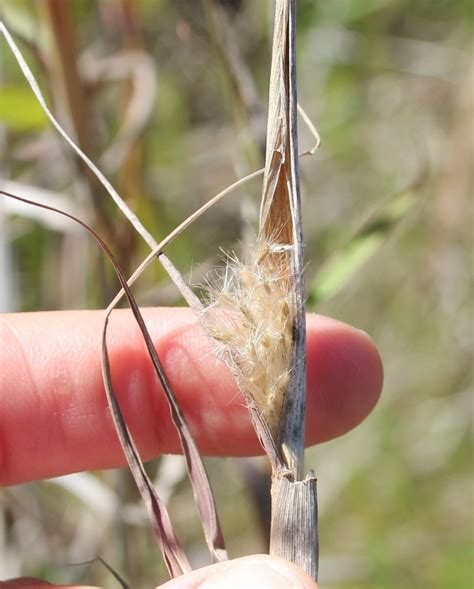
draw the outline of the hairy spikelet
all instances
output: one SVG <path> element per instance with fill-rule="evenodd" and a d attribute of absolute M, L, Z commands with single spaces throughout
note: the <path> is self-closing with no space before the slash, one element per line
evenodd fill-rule
<path fill-rule="evenodd" d="M 245 261 L 241 261 L 234 255 L 227 256 L 225 269 L 209 279 L 206 285 L 208 304 L 204 313 L 204 325 L 215 343 L 219 354 L 229 366 L 234 374 L 243 393 L 251 397 L 263 415 L 272 434 L 276 438 L 282 405 L 288 385 L 292 350 L 293 306 L 289 293 L 288 256 L 291 246 L 272 243 L 258 239 L 247 255 Z"/>

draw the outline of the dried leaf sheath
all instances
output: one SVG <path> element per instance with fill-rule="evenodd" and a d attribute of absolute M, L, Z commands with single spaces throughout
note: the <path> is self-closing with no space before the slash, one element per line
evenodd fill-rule
<path fill-rule="evenodd" d="M 274 225 L 282 228 L 283 237 L 288 237 L 293 245 L 290 263 L 292 284 L 290 290 L 294 313 L 292 359 L 290 381 L 284 400 L 277 444 L 282 450 L 289 471 L 275 471 L 272 477 L 272 515 L 270 553 L 293 561 L 316 579 L 318 575 L 319 545 L 316 478 L 312 472 L 302 481 L 298 480 L 302 476 L 304 464 L 304 453 L 306 401 L 306 341 L 304 303 L 305 296 L 303 248 L 298 159 L 296 69 L 295 46 L 296 22 L 296 0 L 276 0 L 276 6 L 269 103 L 270 107 L 267 142 L 267 162 L 264 185 L 261 212 L 261 230 L 267 234 L 277 230 Z"/>
<path fill-rule="evenodd" d="M 297 477 L 301 470 L 304 450 L 305 362 L 304 290 L 299 187 L 294 157 L 297 152 L 296 123 L 296 96 L 290 92 L 292 76 L 290 65 L 289 36 L 289 2 L 277 2 L 270 93 L 269 121 L 267 135 L 267 152 L 261 210 L 259 233 L 244 262 L 230 255 L 224 272 L 217 282 L 211 279 L 208 289 L 209 303 L 204 321 L 220 352 L 235 375 L 244 394 L 256 404 L 268 426 L 275 442 L 281 449 L 287 465 Z M 289 413 L 297 412 L 298 428 L 293 427 L 290 439 L 285 422 Z M 283 408 L 290 389 L 292 409 L 285 412 Z M 259 430 L 259 420 L 253 420 Z"/>
<path fill-rule="evenodd" d="M 284 401 L 277 442 L 285 456 L 285 462 L 296 478 L 302 476 L 304 459 L 304 430 L 306 403 L 306 352 L 304 304 L 305 298 L 302 229 L 298 164 L 297 113 L 295 49 L 295 0 L 276 0 L 269 101 L 269 109 L 267 133 L 267 151 L 260 219 L 260 235 L 267 239 L 275 236 L 280 243 L 287 243 L 291 245 L 282 263 L 287 264 L 288 282 L 288 302 L 292 310 L 292 355 L 290 365 L 290 378 Z"/>
<path fill-rule="evenodd" d="M 292 195 L 289 133 L 288 69 L 282 49 L 285 39 L 284 35 L 275 33 L 272 64 L 267 137 L 267 150 L 260 220 L 259 234 L 246 262 L 231 261 L 227 269 L 221 292 L 211 293 L 211 308 L 219 319 L 225 318 L 224 327 L 215 322 L 210 328 L 211 334 L 218 342 L 245 395 L 255 402 L 268 426 L 274 441 L 278 440 L 283 405 L 294 364 L 293 335 L 296 312 L 293 288 L 297 278 L 293 261 L 295 243 L 291 201 Z M 285 2 L 276 13 L 275 31 L 282 31 L 287 18 L 288 6 Z M 255 426 L 258 431 L 262 421 L 254 417 Z M 275 60 L 275 55 L 284 56 Z"/>
<path fill-rule="evenodd" d="M 318 574 L 318 547 L 319 541 L 317 523 L 318 512 L 317 501 L 317 479 L 311 471 L 303 481 L 295 481 L 284 472 L 278 472 L 273 475 L 271 492 L 272 498 L 272 517 L 270 551 L 271 554 L 285 558 L 297 564 L 317 581 Z"/>
<path fill-rule="evenodd" d="M 302 226 L 299 188 L 296 114 L 297 110 L 295 56 L 295 0 L 276 0 L 276 5 L 270 86 L 266 160 L 258 237 L 244 262 L 231 258 L 218 286 L 209 288 L 210 302 L 205 318 L 205 323 L 221 354 L 234 373 L 247 399 L 257 433 L 262 437 L 261 433 L 267 425 L 273 443 L 270 449 L 264 444 L 273 466 L 272 489 L 272 523 L 270 553 L 290 559 L 316 578 L 318 566 L 318 546 L 316 480 L 311 473 L 303 482 L 304 453 L 306 397 L 306 358 Z M 275 469 L 274 450 L 282 464 Z"/>

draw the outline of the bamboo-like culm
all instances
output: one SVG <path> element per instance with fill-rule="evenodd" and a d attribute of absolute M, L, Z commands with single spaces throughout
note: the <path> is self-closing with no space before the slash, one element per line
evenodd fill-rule
<path fill-rule="evenodd" d="M 275 191 L 283 203 L 280 207 L 274 197 L 267 203 L 268 196 L 264 191 L 262 201 L 262 215 L 268 210 L 267 218 L 276 219 L 266 232 L 275 232 L 275 225 L 288 228 L 288 237 L 292 244 L 290 264 L 291 269 L 289 291 L 292 299 L 294 318 L 292 331 L 293 342 L 289 381 L 283 405 L 278 433 L 277 446 L 288 470 L 277 469 L 273 474 L 271 487 L 272 515 L 270 553 L 285 558 L 299 565 L 316 580 L 318 575 L 319 544 L 316 478 L 311 471 L 303 481 L 304 463 L 306 396 L 306 353 L 304 268 L 298 156 L 296 64 L 295 46 L 296 24 L 296 0 L 276 0 L 276 7 L 269 103 L 270 107 L 269 115 L 267 143 L 266 187 L 272 174 L 271 161 L 278 152 L 282 160 Z"/>
<path fill-rule="evenodd" d="M 209 301 L 203 318 L 220 354 L 232 370 L 247 400 L 255 428 L 272 465 L 272 515 L 270 553 L 293 561 L 316 579 L 318 568 L 317 498 L 315 477 L 312 472 L 303 480 L 304 460 L 306 397 L 306 360 L 304 267 L 298 160 L 296 74 L 295 59 L 295 28 L 296 0 L 276 0 L 267 132 L 266 157 L 258 236 L 242 262 L 235 256 L 230 256 L 217 284 L 212 279 L 208 289 Z"/>

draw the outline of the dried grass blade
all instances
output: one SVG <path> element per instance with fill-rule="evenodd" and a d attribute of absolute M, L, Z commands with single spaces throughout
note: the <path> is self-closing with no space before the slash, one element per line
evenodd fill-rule
<path fill-rule="evenodd" d="M 1 20 L 0 22 L 0 31 L 3 35 L 33 93 L 45 114 L 57 131 L 73 150 L 92 172 L 103 186 L 119 208 L 135 229 L 149 246 L 152 249 L 156 248 L 158 244 L 154 238 L 143 225 L 135 214 L 128 206 L 102 172 L 97 167 L 69 136 L 54 116 L 49 108 L 37 82 L 31 70 L 5 25 Z M 190 288 L 182 281 L 177 286 L 182 294 L 189 304 L 199 307 L 199 301 Z M 169 273 L 174 270 L 176 275 L 177 272 L 170 260 L 163 254 L 159 259 L 166 271 Z"/>
<path fill-rule="evenodd" d="M 221 561 L 227 559 L 223 536 L 218 517 L 213 495 L 203 461 L 178 403 L 176 399 L 138 307 L 133 297 L 130 297 L 130 290 L 124 278 L 121 282 L 126 294 L 137 322 L 141 330 L 152 362 L 163 389 L 169 405 L 171 417 L 179 435 L 197 507 L 207 543 L 214 561 Z"/>
<path fill-rule="evenodd" d="M 122 272 L 112 253 L 105 242 L 86 224 L 72 215 L 59 210 L 0 190 L 0 192 L 20 201 L 47 209 L 65 216 L 77 222 L 89 232 L 99 244 L 113 265 L 143 336 L 152 360 L 156 372 L 170 405 L 171 416 L 178 430 L 186 459 L 189 473 L 207 543 L 214 561 L 225 560 L 227 556 L 224 545 L 223 537 L 212 493 L 202 459 L 167 379 L 137 304 Z M 102 352 L 104 380 L 107 396 L 121 444 L 138 487 L 143 498 L 162 549 L 170 573 L 175 576 L 190 570 L 190 566 L 173 532 L 167 511 L 157 495 L 146 473 L 131 435 L 126 425 L 111 384 L 110 367 L 106 344 L 106 334 L 110 310 L 107 314 L 104 326 Z"/>
<path fill-rule="evenodd" d="M 173 420 L 178 430 L 198 510 L 206 539 L 214 561 L 227 559 L 223 538 L 209 481 L 201 457 L 171 389 L 138 308 L 123 276 L 111 257 L 111 252 L 107 249 L 107 254 L 113 263 L 121 283 L 146 342 L 149 353 L 169 404 Z M 4 24 L 0 20 L 0 31 L 4 36 L 28 83 L 46 115 L 58 132 L 93 172 L 130 222 L 153 250 L 157 250 L 159 246 L 105 177 L 95 165 L 81 150 L 67 134 L 51 112 L 30 69 Z M 161 252 L 158 258 L 190 306 L 199 311 L 202 307 L 201 302 L 184 281 L 172 262 Z M 88 226 L 71 216 L 65 215 L 79 222 L 99 240 L 102 246 L 106 245 Z M 107 318 L 113 307 L 112 305 L 107 311 Z M 108 326 L 106 321 L 104 332 Z"/>
<path fill-rule="evenodd" d="M 151 521 L 153 530 L 159 541 L 163 556 L 170 575 L 174 577 L 190 571 L 191 567 L 173 531 L 170 519 L 166 508 L 158 496 L 145 470 L 137 449 L 122 413 L 112 386 L 111 372 L 106 340 L 106 332 L 108 321 L 107 316 L 102 335 L 102 368 L 107 398 L 117 433 L 132 474 L 143 500 Z"/>
<path fill-rule="evenodd" d="M 79 157 L 89 168 L 98 179 L 123 213 L 130 221 L 137 231 L 150 246 L 153 247 L 154 239 L 141 223 L 138 218 L 118 194 L 111 184 L 97 167 L 83 152 L 69 136 L 54 116 L 49 108 L 36 80 L 32 72 L 6 27 L 2 21 L 0 21 L 0 31 L 4 36 L 23 74 L 38 102 L 49 120 L 61 136 L 69 145 Z"/>
<path fill-rule="evenodd" d="M 159 541 L 168 570 L 172 576 L 177 576 L 191 570 L 189 563 L 173 531 L 166 508 L 156 493 L 151 482 L 146 473 L 137 449 L 129 432 L 112 386 L 109 360 L 106 343 L 106 329 L 108 321 L 108 315 L 103 329 L 102 346 L 102 354 L 104 381 L 107 397 L 119 438 L 134 478 L 141 494 L 150 517 L 155 534 Z M 89 232 L 110 260 L 119 279 L 125 290 L 127 298 L 143 333 L 143 327 L 148 340 L 149 336 L 136 303 L 120 267 L 108 246 L 92 228 L 82 221 L 70 214 L 50 206 L 35 202 L 2 190 L 0 193 L 16 200 L 60 214 L 76 222 Z"/>

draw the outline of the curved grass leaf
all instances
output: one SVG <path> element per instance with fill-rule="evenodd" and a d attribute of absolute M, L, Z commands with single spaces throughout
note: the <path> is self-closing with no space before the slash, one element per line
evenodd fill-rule
<path fill-rule="evenodd" d="M 157 375 L 164 390 L 169 403 L 172 418 L 177 428 L 188 464 L 190 475 L 198 504 L 199 511 L 209 549 L 215 561 L 223 560 L 227 557 L 224 546 L 223 538 L 207 476 L 201 457 L 167 379 L 137 304 L 123 274 L 121 269 L 108 246 L 93 229 L 76 217 L 52 207 L 35 202 L 1 190 L 0 193 L 30 205 L 38 206 L 67 217 L 84 227 L 94 238 L 112 263 L 143 336 Z M 110 365 L 106 341 L 106 336 L 108 321 L 111 311 L 106 316 L 102 337 L 102 362 L 104 381 L 107 397 L 116 429 L 133 476 L 146 506 L 155 534 L 158 539 L 170 574 L 175 577 L 192 569 L 173 531 L 167 511 L 156 492 L 145 470 L 137 449 L 122 413 L 112 386 Z"/>

